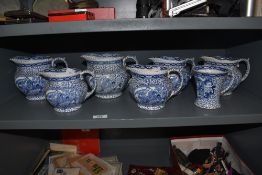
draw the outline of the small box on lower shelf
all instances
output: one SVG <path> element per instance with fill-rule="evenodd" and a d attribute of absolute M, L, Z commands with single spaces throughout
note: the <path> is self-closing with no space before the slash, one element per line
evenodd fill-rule
<path fill-rule="evenodd" d="M 193 136 L 191 137 L 179 137 L 171 138 L 171 149 L 172 154 L 171 154 L 175 169 L 176 168 L 180 168 L 182 172 L 188 175 L 192 175 L 211 174 L 216 174 L 216 173 L 224 175 L 255 175 L 240 158 L 231 146 L 228 141 L 224 136 Z"/>

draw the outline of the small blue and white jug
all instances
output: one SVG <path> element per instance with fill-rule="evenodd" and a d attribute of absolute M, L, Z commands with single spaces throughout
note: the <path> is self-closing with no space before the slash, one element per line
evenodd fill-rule
<path fill-rule="evenodd" d="M 153 65 L 130 65 L 126 67 L 130 71 L 132 76 L 129 82 L 129 90 L 135 99 L 137 103 L 138 107 L 148 110 L 158 110 L 164 107 L 167 100 L 178 92 L 182 88 L 183 82 L 181 72 L 173 70 L 171 71 L 164 67 Z M 180 83 L 179 88 L 175 91 L 172 84 L 171 77 L 177 73 L 181 79 Z"/>
<path fill-rule="evenodd" d="M 171 70 L 174 69 L 180 71 L 182 76 L 183 82 L 182 90 L 183 89 L 187 86 L 187 85 L 189 81 L 191 78 L 191 69 L 195 64 L 194 63 L 194 58 L 184 58 L 176 57 L 164 56 L 160 56 L 162 57 L 158 57 L 148 58 L 153 61 L 155 65 L 163 66 L 166 67 Z M 175 89 L 176 91 L 179 87 L 180 83 L 180 77 L 179 79 L 178 75 L 174 75 L 171 80 L 172 80 Z M 188 66 L 186 65 L 189 64 L 191 65 L 191 68 Z"/>
<path fill-rule="evenodd" d="M 230 82 L 226 88 L 222 88 L 227 76 L 233 73 L 227 69 L 221 67 L 211 66 L 196 66 L 191 70 L 193 70 L 196 86 L 197 96 L 195 101 L 195 105 L 201 108 L 210 109 L 212 109 L 221 108 L 220 99 L 221 94 L 225 93 L 232 85 L 234 81 L 234 77 L 233 79 L 232 77 Z"/>
<path fill-rule="evenodd" d="M 45 92 L 48 82 L 38 74 L 43 70 L 51 68 L 51 63 L 54 59 L 48 56 L 17 56 L 10 59 L 10 61 L 14 62 L 17 66 L 17 67 L 15 75 L 15 83 L 18 89 L 24 94 L 25 94 L 27 99 L 30 100 L 41 100 L 45 99 Z"/>
<path fill-rule="evenodd" d="M 46 98 L 51 105 L 53 106 L 55 111 L 60 112 L 70 112 L 75 111 L 81 108 L 81 104 L 90 96 L 94 93 L 96 87 L 96 83 L 93 79 L 94 77 L 94 73 L 88 70 L 82 71 L 75 69 L 67 68 L 59 69 L 51 68 L 41 72 L 41 74 L 49 83 L 46 93 Z M 83 77 L 84 74 L 87 74 L 91 75 L 91 76 L 88 81 L 92 81 L 94 82 L 94 86 L 88 93 L 88 87 Z"/>
<path fill-rule="evenodd" d="M 231 95 L 233 91 L 237 88 L 239 84 L 245 80 L 248 76 L 250 72 L 250 66 L 249 59 L 238 59 L 222 57 L 217 56 L 215 57 L 202 56 L 201 58 L 204 60 L 204 64 L 207 65 L 216 66 L 228 69 L 232 71 L 232 76 L 234 77 L 234 81 L 231 86 L 227 91 L 222 91 L 225 92 L 221 95 Z M 244 62 L 245 63 L 247 68 L 245 73 L 243 76 L 242 74 L 238 67 L 239 67 L 240 62 Z M 223 86 L 223 89 L 226 89 L 230 83 L 231 79 L 232 79 L 231 75 L 226 76 L 226 80 Z"/>
<path fill-rule="evenodd" d="M 85 54 L 80 57 L 84 58 L 87 64 L 87 70 L 92 71 L 94 71 L 95 75 L 95 79 L 97 84 L 95 95 L 96 96 L 103 99 L 110 99 L 119 97 L 126 86 L 129 79 L 129 75 L 126 71 L 126 63 L 127 59 L 132 59 L 137 65 L 137 61 L 135 57 L 131 56 L 127 56 L 125 57 L 118 54 L 111 54 L 107 53 L 99 54 L 92 53 L 88 54 Z M 92 87 L 94 86 L 92 82 L 91 82 L 90 86 Z"/>

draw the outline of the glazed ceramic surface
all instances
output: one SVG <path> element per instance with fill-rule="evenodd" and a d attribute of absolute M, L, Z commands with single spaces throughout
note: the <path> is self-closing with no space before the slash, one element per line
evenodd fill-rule
<path fill-rule="evenodd" d="M 138 62 L 137 61 L 135 57 L 129 56 L 125 57 L 121 56 L 118 54 L 109 54 L 103 53 L 105 54 L 86 54 L 81 56 L 86 60 L 87 66 L 87 70 L 92 71 L 94 71 L 95 75 L 95 79 L 97 86 L 95 94 L 97 97 L 105 99 L 117 98 L 117 97 L 121 96 L 122 92 L 126 86 L 129 79 L 129 75 L 126 71 L 126 63 L 127 59 L 131 59 L 135 61 L 136 64 Z M 90 86 L 92 87 L 95 85 L 91 82 Z"/>
<path fill-rule="evenodd" d="M 219 67 L 213 66 L 195 66 L 193 69 L 194 76 L 196 84 L 197 97 L 195 101 L 195 105 L 201 108 L 210 109 L 214 109 L 219 108 L 221 107 L 220 100 L 220 95 L 226 91 L 230 88 L 233 82 L 232 78 L 231 81 L 229 85 L 223 91 L 223 85 L 225 81 L 227 76 L 229 73 L 227 69 Z"/>
<path fill-rule="evenodd" d="M 204 60 L 205 65 L 217 66 L 231 70 L 232 70 L 232 76 L 228 75 L 226 78 L 226 80 L 223 86 L 223 90 L 224 89 L 228 86 L 231 81 L 231 80 L 233 76 L 234 81 L 232 85 L 223 95 L 231 95 L 233 91 L 237 88 L 239 84 L 245 80 L 248 76 L 250 71 L 250 66 L 249 59 L 241 59 L 227 58 L 216 56 L 217 57 L 212 57 L 202 56 L 204 57 L 200 57 Z M 245 73 L 243 76 L 242 74 L 238 67 L 240 62 L 244 62 L 246 64 L 247 68 Z"/>
<path fill-rule="evenodd" d="M 174 69 L 180 71 L 181 74 L 183 79 L 183 84 L 182 89 L 186 87 L 188 83 L 188 82 L 191 78 L 191 69 L 193 67 L 194 65 L 194 58 L 183 58 L 177 57 L 161 56 L 163 57 L 158 57 L 148 58 L 153 61 L 155 65 L 164 66 L 171 70 Z M 176 91 L 179 87 L 179 83 L 180 85 L 181 81 L 178 75 L 172 77 L 172 82 L 174 86 L 174 87 Z M 191 68 L 190 67 L 189 65 L 188 67 L 188 63 L 191 64 Z"/>
<path fill-rule="evenodd" d="M 176 93 L 173 89 L 173 85 L 171 80 L 171 76 L 174 74 L 169 73 L 168 69 L 167 68 L 151 65 L 131 65 L 126 67 L 131 71 L 131 73 L 132 77 L 129 82 L 129 90 L 132 95 L 135 99 L 137 103 L 140 108 L 148 110 L 157 110 L 163 108 L 166 102 L 170 97 Z M 180 84 L 180 88 L 181 90 L 183 80 Z M 178 73 L 181 77 L 181 73 L 177 72 L 175 73 Z"/>
<path fill-rule="evenodd" d="M 82 71 L 75 69 L 68 68 L 60 69 L 51 68 L 44 71 L 40 74 L 50 83 L 47 87 L 46 96 L 46 98 L 50 104 L 54 107 L 55 111 L 60 112 L 70 112 L 78 110 L 81 106 L 81 105 L 95 90 L 96 84 L 94 80 L 94 86 L 90 92 L 88 92 L 88 87 L 83 77 L 84 74 L 88 74 L 91 75 L 88 81 L 91 81 L 92 78 L 94 78 L 94 74 L 92 72 L 85 70 L 87 71 Z"/>
<path fill-rule="evenodd" d="M 17 65 L 17 67 L 15 75 L 15 83 L 18 89 L 24 94 L 25 94 L 27 99 L 30 100 L 41 100 L 45 99 L 45 92 L 47 85 L 47 81 L 40 76 L 39 75 L 40 71 L 51 68 L 52 57 L 51 59 L 49 56 L 17 56 L 10 59 L 13 62 Z"/>

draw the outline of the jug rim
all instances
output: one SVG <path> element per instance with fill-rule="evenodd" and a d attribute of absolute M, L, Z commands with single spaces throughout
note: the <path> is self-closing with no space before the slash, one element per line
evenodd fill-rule
<path fill-rule="evenodd" d="M 80 69 L 72 68 L 63 68 L 59 69 L 55 68 L 50 68 L 48 69 L 43 70 L 45 71 L 40 72 L 40 76 L 41 75 L 47 78 L 60 78 L 73 77 L 79 75 L 80 75 L 81 71 Z"/>
<path fill-rule="evenodd" d="M 151 57 L 147 59 L 149 59 L 153 61 L 153 62 L 164 63 L 182 63 L 186 62 L 188 58 L 184 57 L 174 56 L 161 56 L 157 57 Z"/>
<path fill-rule="evenodd" d="M 231 57 L 221 56 L 202 56 L 201 58 L 205 61 L 216 62 L 214 63 L 229 64 L 236 64 L 242 59 L 240 58 Z"/>
<path fill-rule="evenodd" d="M 199 65 L 198 66 L 194 66 L 192 69 L 193 72 L 196 73 L 204 74 L 209 75 L 223 75 L 228 73 L 228 69 L 220 67 L 215 66 Z"/>
<path fill-rule="evenodd" d="M 11 61 L 17 64 L 21 64 L 26 65 L 35 64 L 47 62 L 51 61 L 53 59 L 49 56 L 17 56 L 10 58 L 10 62 Z"/>
<path fill-rule="evenodd" d="M 80 56 L 85 59 L 87 61 L 99 62 L 112 61 L 118 61 L 123 59 L 125 57 L 120 55 L 121 54 L 113 53 L 86 53 L 88 54 L 84 54 Z"/>
<path fill-rule="evenodd" d="M 141 75 L 160 75 L 167 74 L 168 70 L 168 68 L 160 66 L 154 65 L 144 65 L 135 64 L 131 65 L 128 65 L 126 68 L 132 72 L 130 73 L 133 73 Z"/>

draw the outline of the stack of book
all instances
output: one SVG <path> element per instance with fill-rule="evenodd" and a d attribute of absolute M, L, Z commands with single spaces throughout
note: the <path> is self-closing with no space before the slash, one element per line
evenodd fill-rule
<path fill-rule="evenodd" d="M 92 153 L 84 154 L 79 154 L 76 146 L 74 145 L 57 144 L 51 143 L 49 153 L 48 151 L 49 156 L 46 160 L 43 166 L 37 171 L 37 175 L 96 175 L 122 175 L 122 163 L 118 160 L 117 156 L 103 157 L 98 157 Z"/>

